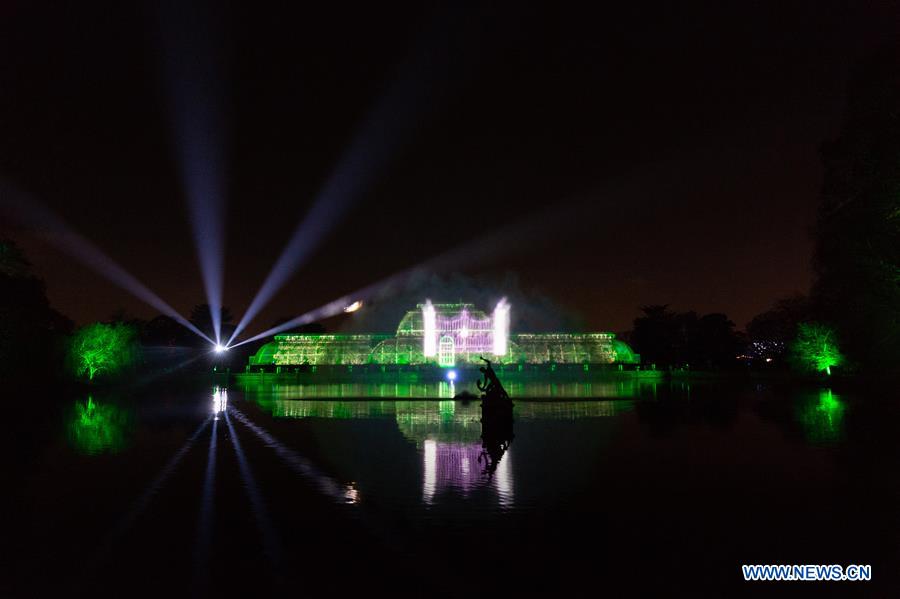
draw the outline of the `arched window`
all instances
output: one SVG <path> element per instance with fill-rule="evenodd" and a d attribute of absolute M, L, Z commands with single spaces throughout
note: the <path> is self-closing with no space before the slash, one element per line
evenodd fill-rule
<path fill-rule="evenodd" d="M 455 366 L 455 344 L 453 338 L 445 334 L 444 336 L 440 337 L 438 351 L 438 362 L 441 367 L 451 367 Z"/>

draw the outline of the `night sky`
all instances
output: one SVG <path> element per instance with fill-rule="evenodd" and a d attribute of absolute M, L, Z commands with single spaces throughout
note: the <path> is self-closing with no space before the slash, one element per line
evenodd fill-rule
<path fill-rule="evenodd" d="M 182 313 L 205 301 L 186 206 L 164 65 L 208 55 L 215 67 L 200 73 L 212 104 L 191 109 L 220 119 L 214 142 L 224 161 L 221 168 L 227 221 L 224 303 L 240 317 L 298 223 L 388 89 L 399 79 L 375 138 L 366 140 L 369 161 L 350 172 L 372 171 L 305 265 L 250 327 L 256 331 L 280 316 L 293 316 L 448 250 L 476 242 L 503 226 L 546 221 L 493 251 L 472 251 L 452 270 L 488 278 L 516 272 L 522 287 L 535 290 L 581 315 L 591 329 L 624 331 L 644 304 L 669 303 L 675 308 L 726 312 L 740 327 L 779 297 L 809 289 L 811 237 L 821 180 L 818 147 L 839 132 L 848 76 L 853 64 L 897 35 L 898 8 L 857 2 L 677 3 L 583 10 L 560 6 L 540 9 L 508 4 L 301 3 L 265 6 L 257 2 L 183 14 L 180 8 L 126 3 L 11 2 L 0 5 L 0 179 L 45 203 Z M 46 284 L 52 305 L 78 322 L 108 318 L 117 308 L 145 318 L 155 312 L 2 216 L 0 234 L 21 244 Z M 167 55 L 160 31 L 190 30 Z"/>

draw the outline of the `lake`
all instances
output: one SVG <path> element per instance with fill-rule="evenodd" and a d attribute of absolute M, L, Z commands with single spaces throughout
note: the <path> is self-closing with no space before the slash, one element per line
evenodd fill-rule
<path fill-rule="evenodd" d="M 445 384 L 260 385 L 175 391 L 161 386 L 133 393 L 17 398 L 28 407 L 14 412 L 14 435 L 6 438 L 8 515 L 3 596 L 266 595 L 327 596 L 582 596 L 692 593 L 704 597 L 774 589 L 883 595 L 897 589 L 900 495 L 896 399 L 867 392 L 758 383 L 524 382 L 508 387 L 516 403 L 512 430 L 483 430 L 479 403 L 452 399 L 458 390 Z M 740 564 L 872 564 L 872 582 L 744 583 Z"/>

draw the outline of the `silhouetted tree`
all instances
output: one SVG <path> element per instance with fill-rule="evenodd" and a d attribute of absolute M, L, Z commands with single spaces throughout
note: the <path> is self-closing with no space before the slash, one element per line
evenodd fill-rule
<path fill-rule="evenodd" d="M 210 305 L 206 304 L 198 304 L 191 310 L 189 320 L 193 324 L 200 330 L 210 337 L 214 339 L 214 329 L 212 321 Z M 220 310 L 222 337 L 224 337 L 223 344 L 234 329 L 232 323 L 233 317 L 228 308 L 223 306 Z"/>
<path fill-rule="evenodd" d="M 681 335 L 678 314 L 668 309 L 668 305 L 651 305 L 640 308 L 645 315 L 635 319 L 633 331 L 630 335 L 631 342 L 635 351 L 640 353 L 642 360 L 646 363 L 653 363 L 659 366 L 669 366 L 677 364 L 683 361 L 683 340 Z"/>
<path fill-rule="evenodd" d="M 158 315 L 146 323 L 144 325 L 140 332 L 140 339 L 142 344 L 146 346 L 155 346 L 174 347 L 190 345 L 194 343 L 195 336 L 182 325 L 170 317 L 165 315 Z"/>
<path fill-rule="evenodd" d="M 764 363 L 768 362 L 777 365 L 783 365 L 788 346 L 797 337 L 797 327 L 801 322 L 809 320 L 813 314 L 809 298 L 803 295 L 798 294 L 777 301 L 770 309 L 755 316 L 746 326 L 749 347 L 748 352 L 754 359 Z"/>
<path fill-rule="evenodd" d="M 725 314 L 717 313 L 711 313 L 703 316 L 696 321 L 693 336 L 689 341 L 692 355 L 692 365 L 709 369 L 724 369 L 732 367 L 736 364 L 736 358 L 743 347 L 743 342 L 740 336 L 735 330 L 735 325 Z"/>
<path fill-rule="evenodd" d="M 741 351 L 743 343 L 732 322 L 723 314 L 712 313 L 701 317 L 692 311 L 680 313 L 669 310 L 667 305 L 652 305 L 641 308 L 645 315 L 634 320 L 634 329 L 628 336 L 634 349 L 641 354 L 642 362 L 663 367 L 679 367 L 688 366 L 694 368 L 721 369 L 735 366 L 737 354 Z"/>
<path fill-rule="evenodd" d="M 813 298 L 824 320 L 835 324 L 850 356 L 865 368 L 896 371 L 900 368 L 900 115 L 900 48 L 894 47 L 858 67 L 852 78 L 844 122 L 839 138 L 822 147 L 825 177 L 816 234 L 816 279 L 813 290 Z"/>
<path fill-rule="evenodd" d="M 41 373 L 43 381 L 54 371 L 53 364 L 62 364 L 62 339 L 73 327 L 72 322 L 51 308 L 47 299 L 43 282 L 31 274 L 30 265 L 18 247 L 10 241 L 0 239 L 0 380 L 8 381 L 23 380 L 30 375 Z"/>
<path fill-rule="evenodd" d="M 779 341 L 785 343 L 790 342 L 796 335 L 798 323 L 809 319 L 811 312 L 810 299 L 803 295 L 798 294 L 776 301 L 770 309 L 755 316 L 747 325 L 746 330 L 751 340 L 761 339 Z"/>
<path fill-rule="evenodd" d="M 6 240 L 0 240 L 0 275 L 15 278 L 26 278 L 30 276 L 30 263 L 27 261 L 22 252 L 12 241 Z"/>
<path fill-rule="evenodd" d="M 136 332 L 137 338 L 140 341 L 143 332 L 149 323 L 149 321 L 135 316 L 131 314 L 124 308 L 118 308 L 112 312 L 111 316 L 105 321 L 108 324 L 122 323 L 133 327 Z"/>

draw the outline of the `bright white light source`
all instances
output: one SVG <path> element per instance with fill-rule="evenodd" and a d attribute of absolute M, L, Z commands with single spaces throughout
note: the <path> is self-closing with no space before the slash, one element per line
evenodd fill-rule
<path fill-rule="evenodd" d="M 457 372 L 454 370 L 449 370 L 446 375 L 446 378 L 451 382 L 456 380 L 457 378 Z"/>
<path fill-rule="evenodd" d="M 228 350 L 228 348 L 220 344 L 216 344 L 214 347 L 214 351 L 217 353 L 222 353 Z"/>
<path fill-rule="evenodd" d="M 435 309 L 430 300 L 426 300 L 423 310 L 424 345 L 423 352 L 425 357 L 434 357 L 437 353 L 437 338 L 436 315 Z"/>
<path fill-rule="evenodd" d="M 346 313 L 350 313 L 354 312 L 358 310 L 363 306 L 363 302 L 360 300 L 358 300 L 345 307 L 343 311 Z"/>
<path fill-rule="evenodd" d="M 493 354 L 501 357 L 507 353 L 508 346 L 509 324 L 509 315 L 510 307 L 505 298 L 500 300 L 495 308 L 493 316 Z"/>

